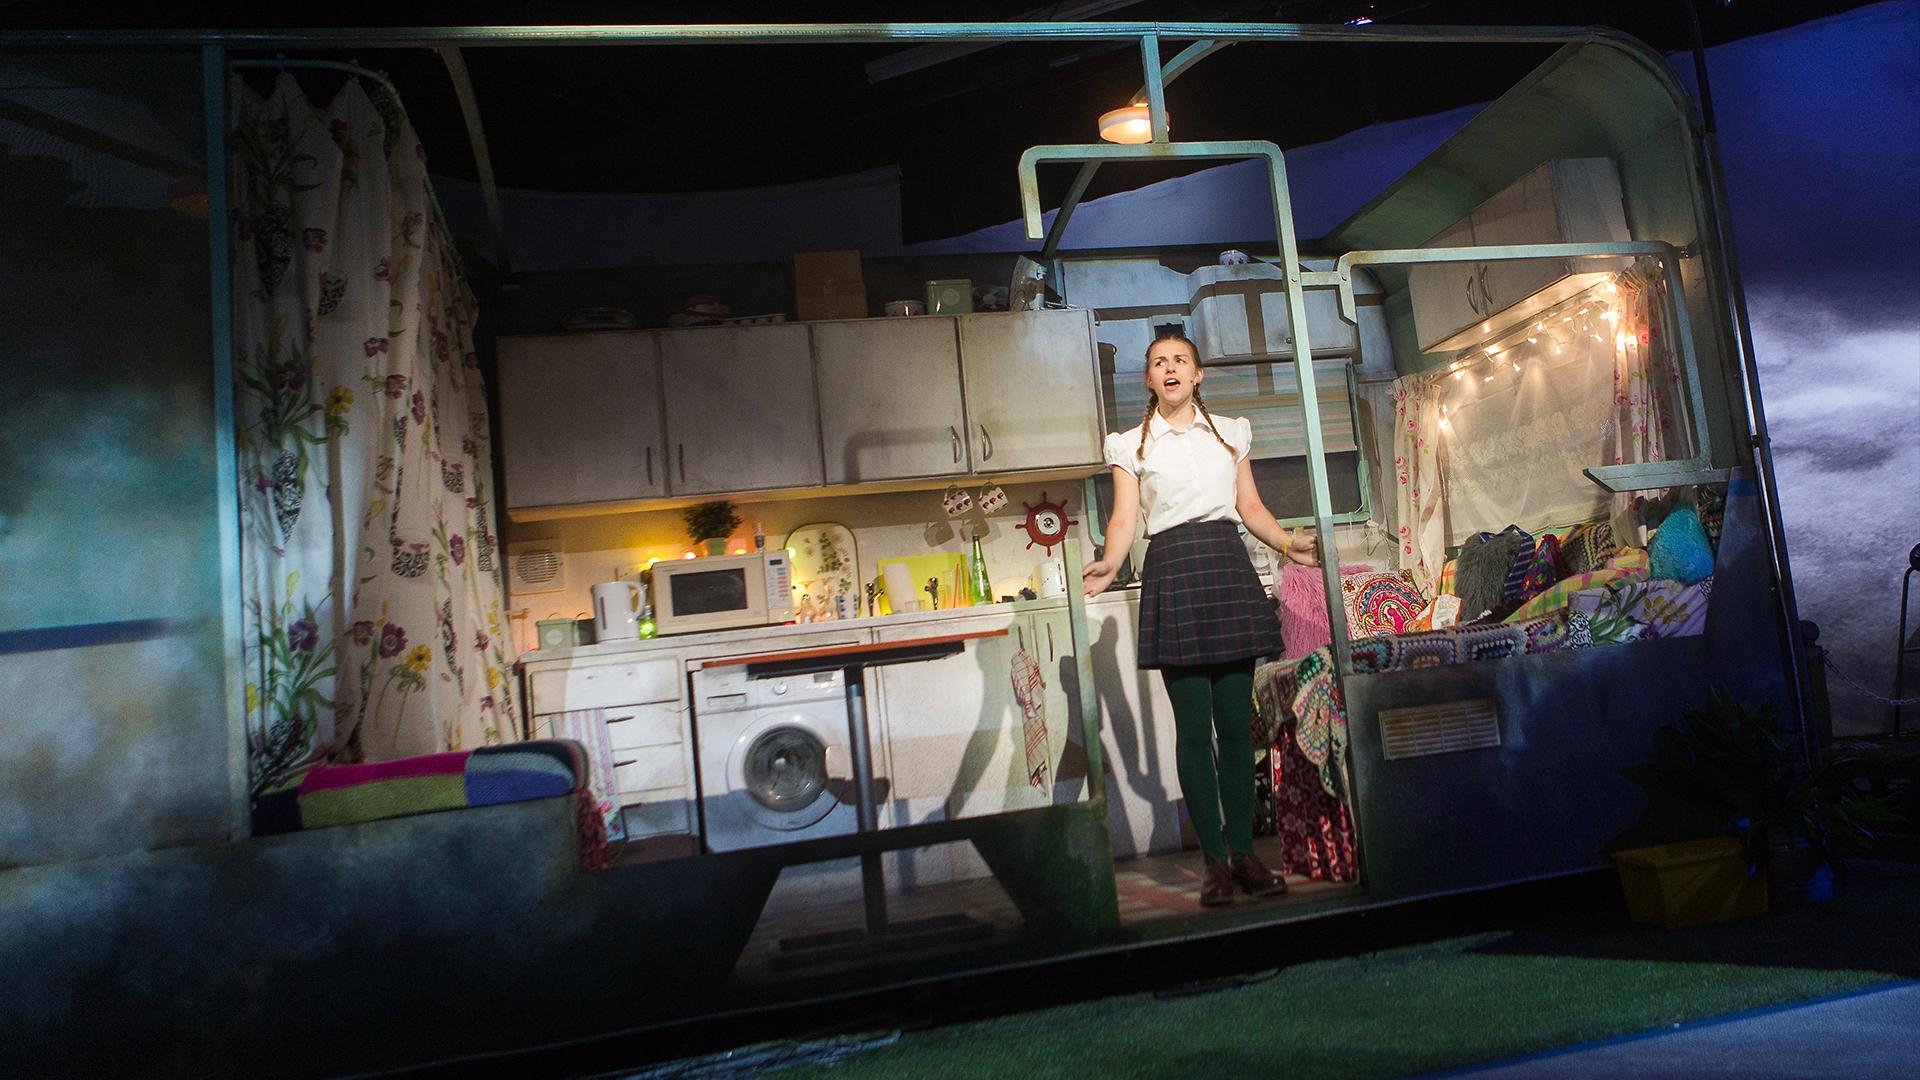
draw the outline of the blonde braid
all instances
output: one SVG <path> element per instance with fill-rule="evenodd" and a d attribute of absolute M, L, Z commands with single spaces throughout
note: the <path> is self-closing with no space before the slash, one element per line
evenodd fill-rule
<path fill-rule="evenodd" d="M 1209 410 L 1202 400 L 1197 387 L 1193 394 L 1193 399 L 1201 414 L 1206 420 L 1210 430 L 1215 434 L 1217 440 L 1228 450 L 1230 455 L 1237 459 L 1238 455 L 1236 451 L 1220 432 Z"/>
<path fill-rule="evenodd" d="M 1150 391 L 1149 397 L 1141 425 L 1142 434 L 1140 444 L 1136 454 L 1137 459 L 1143 461 L 1149 438 L 1151 420 L 1157 407 L 1157 395 Z"/>

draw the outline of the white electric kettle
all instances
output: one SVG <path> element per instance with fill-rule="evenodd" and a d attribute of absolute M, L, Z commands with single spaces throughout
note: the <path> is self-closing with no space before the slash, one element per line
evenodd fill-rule
<path fill-rule="evenodd" d="M 639 638 L 639 623 L 642 601 L 639 584 L 629 581 L 616 581 L 594 584 L 590 590 L 593 599 L 595 641 L 631 640 Z"/>

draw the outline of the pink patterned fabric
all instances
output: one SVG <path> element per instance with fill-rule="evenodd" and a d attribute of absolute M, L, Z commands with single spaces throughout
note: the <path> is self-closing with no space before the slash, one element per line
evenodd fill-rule
<path fill-rule="evenodd" d="M 1410 574 L 1405 571 L 1342 574 L 1342 589 L 1350 636 L 1354 638 L 1402 632 L 1410 629 L 1426 603 Z"/>
<path fill-rule="evenodd" d="M 1323 881 L 1350 882 L 1357 879 L 1353 824 L 1346 806 L 1320 788 L 1317 770 L 1308 762 L 1291 739 L 1284 739 L 1273 749 L 1275 830 L 1282 844 L 1284 872 Z"/>

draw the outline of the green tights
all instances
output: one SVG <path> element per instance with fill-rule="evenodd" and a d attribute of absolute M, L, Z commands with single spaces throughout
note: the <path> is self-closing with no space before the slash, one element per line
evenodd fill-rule
<path fill-rule="evenodd" d="M 1183 796 L 1205 854 L 1216 860 L 1251 851 L 1254 808 L 1254 767 L 1251 729 L 1253 660 L 1249 659 L 1202 666 L 1164 668 L 1161 673 L 1175 713 L 1177 771 Z"/>

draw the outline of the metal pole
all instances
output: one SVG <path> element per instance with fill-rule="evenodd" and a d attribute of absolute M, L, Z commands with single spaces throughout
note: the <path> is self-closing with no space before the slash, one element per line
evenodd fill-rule
<path fill-rule="evenodd" d="M 1903 576 L 1903 583 L 1897 644 L 1895 655 L 1895 678 L 1893 692 L 1893 734 L 1897 735 L 1901 733 L 1903 707 L 1900 703 L 1904 697 L 1904 677 L 1906 656 L 1910 650 L 1907 644 L 1907 620 L 1911 581 L 1914 574 L 1920 565 L 1910 568 Z M 1913 557 L 1916 563 L 1920 564 L 1920 546 L 1916 546 Z"/>
<path fill-rule="evenodd" d="M 1732 306 L 1737 336 L 1743 397 L 1749 416 L 1749 440 L 1754 459 L 1755 485 L 1767 526 L 1765 531 L 1775 579 L 1777 608 L 1782 621 L 1780 642 L 1785 650 L 1794 723 L 1809 760 L 1818 760 L 1821 752 L 1815 725 L 1809 723 L 1808 678 L 1799 638 L 1799 621 L 1771 452 L 1770 439 L 1758 379 L 1757 360 L 1738 266 L 1733 229 L 1717 152 L 1717 132 L 1697 11 L 1692 0 L 1686 6 L 1691 29 L 1701 116 L 1700 152 L 1708 183 L 1708 215 L 1723 258 L 1708 261 L 1719 273 L 1724 297 Z"/>
<path fill-rule="evenodd" d="M 459 47 L 443 46 L 437 50 L 447 70 L 460 104 L 469 137 L 496 258 L 498 272 L 503 275 L 512 274 L 498 190 L 478 105 L 470 76 Z"/>
<path fill-rule="evenodd" d="M 222 651 L 226 659 L 222 702 L 228 730 L 229 832 L 235 840 L 249 836 L 251 783 L 246 710 L 245 620 L 236 428 L 235 369 L 229 229 L 230 214 L 226 146 L 226 50 L 211 44 L 201 49 L 203 130 L 208 205 L 209 343 L 212 385 L 215 502 L 219 520 L 226 523 L 217 536 L 219 569 Z"/>
<path fill-rule="evenodd" d="M 864 667 L 857 662 L 843 667 L 856 801 L 856 823 L 859 834 L 876 832 L 876 804 L 871 763 L 871 751 L 864 701 Z M 867 931 L 871 934 L 885 933 L 887 916 L 884 876 L 880 853 L 866 850 L 861 856 L 862 886 Z"/>

